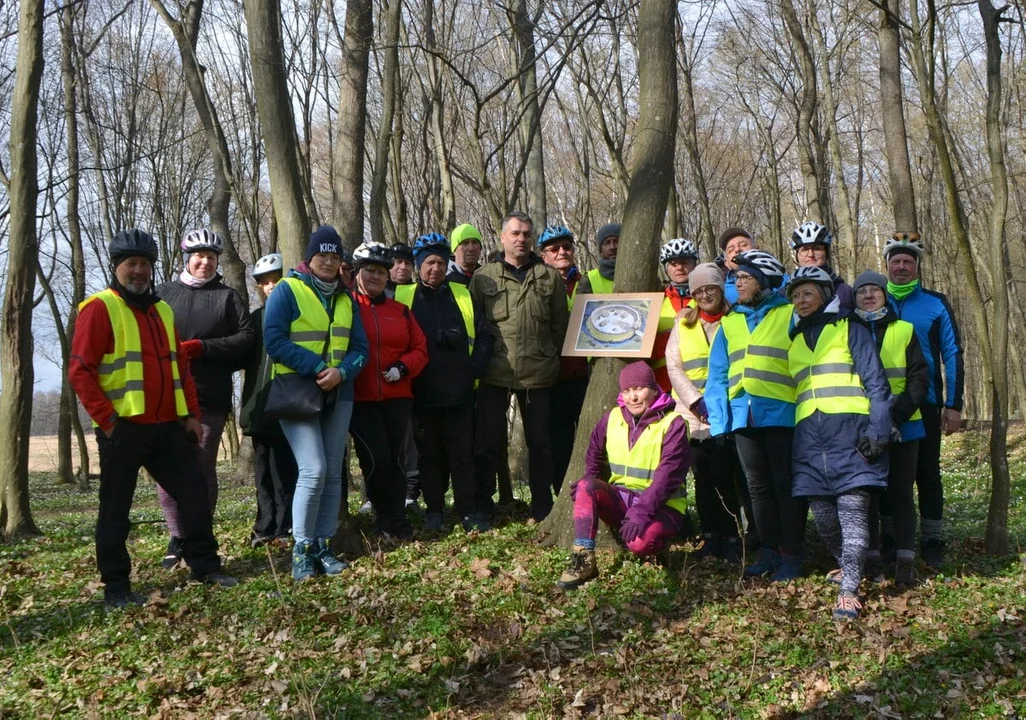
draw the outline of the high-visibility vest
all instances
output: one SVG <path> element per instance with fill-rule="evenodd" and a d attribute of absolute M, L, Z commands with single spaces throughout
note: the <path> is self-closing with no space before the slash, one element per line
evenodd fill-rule
<path fill-rule="evenodd" d="M 814 350 L 808 347 L 802 334 L 797 334 L 789 351 L 789 368 L 797 384 L 796 423 L 818 411 L 828 414 L 869 414 L 870 405 L 860 377 L 856 372 L 848 343 L 848 321 L 843 319 L 823 327 Z"/>
<path fill-rule="evenodd" d="M 466 287 L 458 284 L 449 283 L 448 286 L 451 291 L 460 313 L 463 319 L 468 339 L 468 349 L 472 353 L 475 340 L 475 330 L 473 305 L 470 293 Z M 399 302 L 412 310 L 417 284 L 408 284 L 395 287 L 395 300 Z"/>
<path fill-rule="evenodd" d="M 146 406 L 144 387 L 144 367 L 142 357 L 142 347 L 138 323 L 134 313 L 120 295 L 109 288 L 89 297 L 79 305 L 79 311 L 92 301 L 99 300 L 103 302 L 108 312 L 114 339 L 113 351 L 102 356 L 97 372 L 99 384 L 104 394 L 111 402 L 119 417 L 132 417 L 144 414 Z M 178 367 L 173 309 L 161 299 L 154 304 L 167 336 L 176 412 L 179 417 L 187 417 L 189 413 Z"/>
<path fill-rule="evenodd" d="M 614 281 L 605 279 L 597 268 L 589 271 L 587 275 L 591 285 L 593 294 L 607 294 L 614 293 Z"/>
<path fill-rule="evenodd" d="M 733 400 L 743 390 L 751 395 L 769 398 L 791 403 L 795 403 L 795 384 L 788 367 L 788 352 L 791 342 L 788 332 L 793 306 L 787 303 L 771 309 L 750 334 L 745 314 L 738 312 L 729 312 L 721 322 L 721 329 L 726 339 L 729 364 L 728 375 L 728 397 Z"/>
<path fill-rule="evenodd" d="M 704 391 L 708 374 L 708 360 L 710 353 L 710 344 L 704 328 L 700 320 L 688 327 L 681 318 L 678 322 L 678 347 L 683 369 L 685 373 L 699 391 Z"/>
<path fill-rule="evenodd" d="M 907 348 L 914 335 L 914 326 L 909 322 L 902 320 L 895 320 L 887 327 L 880 352 L 881 361 L 893 395 L 900 395 L 906 387 L 907 367 Z M 922 420 L 921 411 L 917 408 L 909 420 L 913 421 Z"/>
<path fill-rule="evenodd" d="M 620 409 L 616 407 L 610 412 L 607 426 L 606 453 L 611 473 L 609 484 L 618 485 L 637 492 L 643 492 L 650 486 L 661 459 L 662 446 L 664 437 L 674 419 L 681 416 L 675 412 L 669 412 L 661 419 L 647 426 L 631 448 L 629 444 L 629 428 Z M 683 514 L 686 514 L 687 504 L 683 482 L 681 487 L 673 497 L 665 504 Z"/>
<path fill-rule="evenodd" d="M 289 335 L 290 341 L 322 357 L 328 366 L 336 367 L 342 362 L 349 345 L 354 312 L 353 303 L 348 294 L 343 293 L 335 296 L 333 316 L 329 319 L 327 312 L 315 291 L 299 278 L 289 277 L 281 281 L 291 288 L 299 310 L 299 316 L 290 324 Z M 296 371 L 281 363 L 275 362 L 272 367 L 272 376 L 291 373 Z"/>
<path fill-rule="evenodd" d="M 657 336 L 653 351 L 653 356 L 649 362 L 650 367 L 657 371 L 666 366 L 665 355 L 665 344 L 672 330 L 677 311 L 670 299 L 664 295 L 660 309 L 660 314 L 657 329 Z M 694 303 L 691 299 L 688 304 Z"/>

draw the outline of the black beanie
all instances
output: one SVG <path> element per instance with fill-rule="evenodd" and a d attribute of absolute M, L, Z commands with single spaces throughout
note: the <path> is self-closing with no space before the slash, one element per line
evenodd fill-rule
<path fill-rule="evenodd" d="M 717 245 L 721 250 L 725 251 L 727 242 L 734 237 L 742 236 L 752 240 L 752 236 L 745 229 L 738 227 L 731 227 L 724 230 L 719 236 L 717 240 Z"/>
<path fill-rule="evenodd" d="M 322 225 L 315 230 L 311 235 L 306 252 L 303 258 L 308 264 L 316 254 L 335 254 L 341 257 L 345 257 L 342 248 L 342 242 L 340 237 L 335 228 L 329 225 Z"/>

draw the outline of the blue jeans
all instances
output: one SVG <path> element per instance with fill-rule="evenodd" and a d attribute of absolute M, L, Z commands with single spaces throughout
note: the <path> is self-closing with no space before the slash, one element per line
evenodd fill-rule
<path fill-rule="evenodd" d="M 337 524 L 342 493 L 341 478 L 342 464 L 353 407 L 353 400 L 337 400 L 331 409 L 309 420 L 294 421 L 282 420 L 281 427 L 297 461 L 298 475 L 292 510 L 294 539 L 297 543 L 304 542 L 309 543 L 319 538 L 333 537 Z"/>

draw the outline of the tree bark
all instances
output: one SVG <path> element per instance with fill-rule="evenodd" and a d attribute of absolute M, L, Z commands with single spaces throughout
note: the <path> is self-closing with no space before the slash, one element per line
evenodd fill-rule
<path fill-rule="evenodd" d="M 521 106 L 520 128 L 521 140 L 526 160 L 526 182 L 528 213 L 541 225 L 547 224 L 547 206 L 542 137 L 541 132 L 541 110 L 538 95 L 538 90 L 534 33 L 535 23 L 527 9 L 527 0 L 517 0 L 515 12 L 511 18 L 519 61 L 519 87 Z"/>
<path fill-rule="evenodd" d="M 904 112 L 901 67 L 899 26 L 900 20 L 900 0 L 881 0 L 881 22 L 878 34 L 879 52 L 880 106 L 893 214 L 896 231 L 918 231 L 918 226 L 915 199 Z"/>
<path fill-rule="evenodd" d="M 431 143 L 440 183 L 441 207 L 441 223 L 447 232 L 454 228 L 456 224 L 455 193 L 453 185 L 452 171 L 444 131 L 444 106 L 439 61 L 435 54 L 436 44 L 436 37 L 434 29 L 434 0 L 424 0 L 424 27 L 425 63 L 427 68 L 430 97 L 429 119 Z"/>
<path fill-rule="evenodd" d="M 813 129 L 818 100 L 815 63 L 800 22 L 791 0 L 782 0 L 781 5 L 782 16 L 798 56 L 802 83 L 802 91 L 799 105 L 796 131 L 799 157 L 805 188 L 805 219 L 823 223 L 828 210 L 820 204 L 823 192 L 820 181 Z"/>
<path fill-rule="evenodd" d="M 691 61 L 688 55 L 689 50 L 681 39 L 681 83 L 685 113 L 683 120 L 684 132 L 682 137 L 692 168 L 700 218 L 700 230 L 699 237 L 695 238 L 699 246 L 703 248 L 705 259 L 712 260 L 720 252 L 715 243 L 716 238 L 712 223 L 712 218 L 705 175 L 703 168 L 697 133 L 697 116 L 695 104 Z"/>
<path fill-rule="evenodd" d="M 261 128 L 281 251 L 287 264 L 294 266 L 301 261 L 311 230 L 311 221 L 307 213 L 291 99 L 286 80 L 280 7 L 280 0 L 245 0 L 244 5 L 254 88 Z"/>
<path fill-rule="evenodd" d="M 619 292 L 655 291 L 659 287 L 656 264 L 650 261 L 656 256 L 669 194 L 673 181 L 673 165 L 678 117 L 678 101 L 674 28 L 676 5 L 672 0 L 641 0 L 638 18 L 638 46 L 646 49 L 638 59 L 640 112 L 635 131 L 634 162 L 621 233 L 621 246 L 626 249 L 618 255 L 615 282 Z M 546 544 L 570 547 L 573 541 L 572 512 L 569 486 L 583 474 L 583 461 L 590 433 L 600 418 L 614 406 L 618 391 L 618 375 L 624 361 L 612 358 L 602 358 L 597 362 L 589 384 L 575 439 L 575 452 L 553 510 L 540 527 Z"/>
<path fill-rule="evenodd" d="M 4 380 L 0 396 L 0 461 L 0 531 L 6 537 L 40 533 L 31 516 L 29 497 L 28 451 L 34 377 L 32 323 L 33 298 L 38 257 L 38 240 L 36 232 L 36 206 L 38 194 L 37 147 L 38 108 L 43 65 L 43 0 L 22 0 L 20 4 L 14 92 L 11 97 L 8 268 L 0 328 L 0 375 Z"/>
<path fill-rule="evenodd" d="M 345 246 L 352 251 L 364 240 L 364 215 L 363 190 L 369 56 L 373 35 L 372 4 L 370 0 L 349 0 L 346 5 L 345 24 L 340 80 L 338 125 L 336 139 L 335 184 L 333 188 L 333 213 L 335 223 Z"/>
<path fill-rule="evenodd" d="M 384 53 L 381 94 L 382 112 L 375 144 L 375 156 L 369 201 L 369 213 L 372 241 L 385 243 L 385 215 L 388 211 L 386 200 L 387 181 L 389 174 L 389 155 L 393 133 L 393 122 L 395 113 L 399 62 L 398 49 L 402 12 L 402 0 L 391 0 L 385 11 L 385 46 L 381 49 Z"/>

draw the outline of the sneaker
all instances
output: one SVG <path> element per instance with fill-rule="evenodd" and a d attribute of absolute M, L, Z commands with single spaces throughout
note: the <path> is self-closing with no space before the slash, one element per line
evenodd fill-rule
<path fill-rule="evenodd" d="M 181 539 L 176 537 L 171 537 L 168 543 L 166 553 L 161 562 L 162 569 L 170 570 L 175 569 L 182 560 Z"/>
<path fill-rule="evenodd" d="M 780 563 L 775 573 L 771 578 L 771 582 L 785 582 L 797 579 L 801 577 L 801 557 L 799 556 L 782 554 Z"/>
<path fill-rule="evenodd" d="M 417 502 L 416 498 L 405 498 L 405 508 L 409 508 L 417 506 Z"/>
<path fill-rule="evenodd" d="M 364 515 L 368 515 L 373 513 L 373 507 L 371 502 L 367 501 L 362 504 L 358 510 L 358 514 Z"/>
<path fill-rule="evenodd" d="M 835 621 L 845 621 L 857 619 L 860 611 L 862 607 L 856 596 L 842 593 L 839 597 L 837 603 L 832 612 L 832 616 Z"/>
<path fill-rule="evenodd" d="M 273 536 L 260 535 L 253 533 L 255 534 L 251 534 L 250 543 L 252 548 L 256 549 L 264 546 L 270 543 L 275 539 Z"/>
<path fill-rule="evenodd" d="M 116 591 L 105 591 L 104 603 L 107 610 L 119 610 L 127 608 L 130 605 L 143 606 L 147 599 L 141 595 L 130 590 Z"/>
<path fill-rule="evenodd" d="M 425 531 L 438 531 L 442 529 L 443 525 L 443 513 L 441 512 L 428 511 L 424 517 L 423 527 Z"/>
<path fill-rule="evenodd" d="M 594 550 L 575 546 L 568 569 L 561 575 L 557 583 L 557 587 L 565 591 L 573 590 L 599 575 Z"/>
<path fill-rule="evenodd" d="M 323 538 L 316 541 L 313 547 L 313 551 L 315 558 L 324 574 L 328 576 L 337 576 L 350 567 L 347 562 L 337 559 L 330 550 L 330 538 Z"/>
<path fill-rule="evenodd" d="M 753 577 L 765 575 L 771 572 L 775 572 L 780 565 L 783 557 L 777 551 L 767 548 L 761 548 L 758 560 L 744 569 L 744 576 Z"/>
<path fill-rule="evenodd" d="M 314 545 L 300 542 L 296 542 L 293 547 L 292 558 L 292 575 L 293 581 L 299 582 L 313 578 L 318 574 L 319 569 L 319 563 L 314 555 L 315 551 Z"/>
<path fill-rule="evenodd" d="M 908 561 L 898 560 L 895 569 L 895 577 L 894 582 L 897 587 L 905 589 L 916 587 L 919 582 L 915 561 Z"/>
<path fill-rule="evenodd" d="M 488 532 L 491 528 L 491 524 L 487 517 L 481 514 L 471 514 L 464 518 L 462 525 L 466 532 L 476 531 L 479 532 Z"/>
<path fill-rule="evenodd" d="M 943 553 L 944 543 L 939 539 L 931 538 L 923 541 L 921 545 L 921 556 L 925 564 L 930 570 L 935 571 L 940 570 L 943 563 Z"/>
<path fill-rule="evenodd" d="M 216 585 L 222 587 L 233 587 L 238 584 L 238 580 L 234 577 L 227 575 L 220 571 L 216 571 L 200 575 L 193 574 L 190 579 L 197 582 L 207 585 Z"/>

